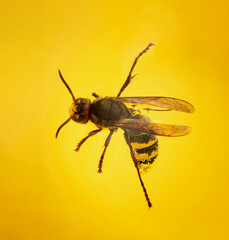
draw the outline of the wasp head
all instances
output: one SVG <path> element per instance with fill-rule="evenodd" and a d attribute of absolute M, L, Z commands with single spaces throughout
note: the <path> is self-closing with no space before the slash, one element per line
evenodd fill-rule
<path fill-rule="evenodd" d="M 69 113 L 69 114 L 72 120 L 79 123 L 86 124 L 88 121 L 89 117 L 89 113 L 91 102 L 89 99 L 79 98 L 70 106 Z"/>
<path fill-rule="evenodd" d="M 61 128 L 71 120 L 76 121 L 76 122 L 85 124 L 88 122 L 89 118 L 89 113 L 91 102 L 89 99 L 79 98 L 77 99 L 75 98 L 71 89 L 68 85 L 66 81 L 64 79 L 59 69 L 59 74 L 62 81 L 68 90 L 71 96 L 72 96 L 73 102 L 69 110 L 69 113 L 70 117 L 62 124 L 60 126 L 57 130 L 56 134 L 56 138 L 57 137 Z"/>

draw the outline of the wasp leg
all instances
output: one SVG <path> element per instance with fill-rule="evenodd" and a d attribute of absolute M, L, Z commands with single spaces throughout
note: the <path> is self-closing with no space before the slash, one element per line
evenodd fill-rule
<path fill-rule="evenodd" d="M 152 207 L 152 204 L 148 196 L 146 189 L 142 180 L 141 177 L 137 164 L 137 160 L 136 160 L 132 146 L 128 140 L 128 139 L 125 138 L 126 142 L 128 145 L 130 149 L 131 156 L 132 158 L 137 171 L 140 182 L 143 189 L 143 191 L 145 195 L 149 208 Z"/>
<path fill-rule="evenodd" d="M 103 129 L 101 128 L 94 130 L 89 133 L 88 136 L 87 136 L 81 140 L 78 144 L 76 149 L 75 150 L 75 151 L 79 151 L 80 148 L 83 143 L 90 137 L 98 133 Z"/>
<path fill-rule="evenodd" d="M 99 95 L 93 92 L 92 95 L 93 96 L 96 98 L 100 97 L 99 96 Z"/>
<path fill-rule="evenodd" d="M 100 159 L 98 166 L 98 172 L 101 173 L 102 171 L 102 166 L 105 153 L 110 141 L 112 136 L 114 132 L 114 129 L 111 129 L 109 134 L 105 142 L 104 148 L 105 147 L 101 156 Z"/>
<path fill-rule="evenodd" d="M 124 90 L 129 84 L 131 81 L 135 76 L 136 75 L 132 76 L 131 75 L 138 60 L 148 49 L 149 51 L 149 48 L 153 45 L 155 45 L 151 43 L 141 52 L 140 53 L 137 57 L 136 57 L 134 62 L 131 68 L 126 80 L 123 85 L 118 94 L 117 97 L 119 97 Z"/>

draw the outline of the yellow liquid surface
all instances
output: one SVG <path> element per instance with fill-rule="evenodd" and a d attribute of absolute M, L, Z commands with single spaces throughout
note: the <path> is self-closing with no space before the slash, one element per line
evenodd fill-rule
<path fill-rule="evenodd" d="M 191 240 L 228 239 L 229 165 L 228 130 L 228 94 L 229 80 L 228 56 L 229 50 L 228 1 L 145 1 L 32 1 L 1 1 L 0 17 L 1 33 L 0 43 L 1 53 L 0 63 L 1 75 L 0 101 L 1 105 L 0 144 L 0 238 L 4 240 L 90 240 L 95 239 L 130 240 Z M 60 70 L 76 96 L 93 99 L 90 93 L 95 92 L 101 96 L 116 96 L 126 78 L 134 59 L 150 42 L 156 44 L 141 57 L 134 71 L 137 75 L 121 96 L 163 96 L 180 98 L 190 102 L 195 106 L 196 112 L 192 114 L 177 112 L 153 112 L 149 115 L 152 121 L 173 124 L 190 125 L 193 130 L 188 136 L 173 138 L 159 137 L 159 156 L 149 172 L 142 177 L 153 205 L 149 210 L 127 146 L 121 130 L 114 134 L 105 156 L 102 175 L 97 173 L 97 167 L 104 143 L 109 131 L 105 130 L 89 139 L 78 152 L 73 151 L 77 143 L 91 131 L 97 128 L 91 123 L 81 125 L 71 121 L 61 130 L 57 140 L 54 135 L 60 124 L 68 118 L 68 109 L 72 102 L 71 97 L 59 77 L 57 70 Z"/>

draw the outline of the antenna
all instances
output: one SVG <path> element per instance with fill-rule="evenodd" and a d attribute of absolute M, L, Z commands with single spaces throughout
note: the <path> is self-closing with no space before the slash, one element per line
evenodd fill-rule
<path fill-rule="evenodd" d="M 56 135 L 56 139 L 58 136 L 59 132 L 63 126 L 67 124 L 72 118 L 72 116 L 69 118 L 62 124 L 60 126 L 57 130 Z"/>
<path fill-rule="evenodd" d="M 74 104 L 76 100 L 73 93 L 71 89 L 67 83 L 64 79 L 60 71 L 61 70 L 58 70 L 59 74 L 60 77 L 62 81 L 67 88 L 72 97 Z"/>

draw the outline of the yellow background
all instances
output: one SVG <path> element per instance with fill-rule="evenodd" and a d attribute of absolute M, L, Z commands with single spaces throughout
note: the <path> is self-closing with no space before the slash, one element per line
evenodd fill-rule
<path fill-rule="evenodd" d="M 228 74 L 228 37 L 228 1 L 163 1 L 159 0 L 123 1 L 20 1 L 1 1 L 0 17 L 1 35 L 0 41 L 1 53 L 1 77 L 0 100 L 1 104 L 0 145 L 0 239 L 35 240 L 110 239 L 179 240 L 228 239 L 228 182 L 229 155 L 228 146 Z M 60 80 L 57 71 L 59 67 L 77 97 L 88 97 L 92 99 L 91 92 L 104 96 L 115 96 L 123 83 L 135 56 L 151 42 L 156 43 L 140 60 L 135 69 L 136 77 L 124 92 L 122 96 L 168 96 L 184 99 L 192 103 L 197 110 L 194 115 L 175 112 L 150 114 L 152 119 L 166 123 L 185 124 L 192 126 L 193 132 L 185 137 L 175 138 L 159 137 L 160 155 L 149 173 L 144 175 L 143 179 L 153 204 L 152 209 L 148 209 L 137 175 L 121 130 L 113 136 L 104 160 L 103 174 L 97 174 L 97 166 L 108 131 L 106 130 L 90 139 L 83 145 L 81 151 L 77 153 L 72 150 L 87 133 L 95 128 L 93 124 L 81 125 L 71 122 L 63 128 L 57 141 L 54 136 L 59 125 L 68 118 L 68 109 L 71 103 L 71 97 Z"/>

